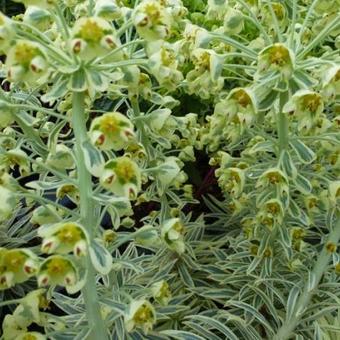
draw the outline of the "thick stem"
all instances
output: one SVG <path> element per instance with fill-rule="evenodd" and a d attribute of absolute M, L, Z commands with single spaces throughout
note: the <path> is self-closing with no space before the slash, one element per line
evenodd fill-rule
<path fill-rule="evenodd" d="M 82 223 L 88 232 L 90 239 L 92 240 L 96 223 L 96 219 L 94 202 L 92 198 L 92 182 L 91 175 L 87 170 L 85 164 L 84 156 L 81 145 L 87 138 L 87 134 L 83 92 L 75 92 L 73 95 L 73 103 L 72 122 L 76 143 L 76 147 L 75 151 L 77 162 L 78 181 L 80 197 L 80 214 Z M 108 339 L 105 324 L 101 316 L 100 307 L 98 301 L 98 297 L 96 287 L 96 280 L 95 271 L 88 254 L 86 261 L 88 273 L 86 283 L 82 291 L 85 304 L 87 317 L 91 331 L 89 338 L 93 339 L 104 340 Z"/>
<path fill-rule="evenodd" d="M 278 134 L 279 146 L 279 154 L 288 147 L 288 136 L 289 132 L 288 125 L 288 119 L 286 115 L 283 111 L 283 107 L 286 102 L 288 96 L 288 92 L 284 92 L 280 94 L 279 103 L 279 109 L 277 123 Z"/>
<path fill-rule="evenodd" d="M 325 270 L 327 270 L 330 258 L 332 254 L 325 246 L 321 252 L 313 269 L 312 274 L 314 278 L 314 284 L 313 289 L 311 289 L 308 282 L 305 285 L 302 292 L 299 297 L 295 306 L 294 311 L 289 319 L 286 320 L 278 331 L 273 340 L 285 340 L 290 338 L 292 333 L 300 321 L 304 311 L 307 307 L 322 277 Z M 331 243 L 335 245 L 339 242 L 340 236 L 340 218 L 337 218 L 336 224 L 334 228 L 331 232 L 328 238 L 326 245 Z"/>

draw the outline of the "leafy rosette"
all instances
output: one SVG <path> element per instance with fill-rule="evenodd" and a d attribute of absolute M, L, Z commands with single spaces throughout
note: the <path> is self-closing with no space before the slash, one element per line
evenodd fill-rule
<path fill-rule="evenodd" d="M 88 235 L 86 231 L 83 226 L 78 223 L 74 222 L 63 222 L 50 225 L 44 225 L 38 229 L 38 235 L 43 238 L 42 245 L 42 251 L 48 254 L 57 253 L 62 254 L 66 254 L 73 251 L 74 255 L 78 256 L 82 256 L 86 254 L 88 245 Z"/>

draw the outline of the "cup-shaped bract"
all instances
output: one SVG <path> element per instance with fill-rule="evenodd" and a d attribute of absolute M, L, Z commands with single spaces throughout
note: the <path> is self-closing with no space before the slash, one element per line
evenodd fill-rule
<path fill-rule="evenodd" d="M 257 72 L 259 76 L 264 76 L 271 72 L 279 72 L 283 78 L 283 79 L 288 80 L 292 75 L 294 70 L 294 66 L 295 60 L 294 54 L 288 47 L 281 43 L 275 43 L 275 44 L 268 46 L 259 53 L 258 58 L 258 68 Z"/>
<path fill-rule="evenodd" d="M 278 168 L 269 168 L 260 176 L 256 184 L 256 188 L 263 190 L 269 187 L 270 188 L 277 187 L 279 188 L 281 193 L 286 192 L 288 192 L 289 188 L 289 184 L 287 176 Z"/>
<path fill-rule="evenodd" d="M 72 153 L 72 152 L 68 147 L 63 144 L 57 144 L 55 148 L 55 150 L 51 151 L 48 155 L 46 161 L 47 164 L 57 169 L 72 169 L 74 166 L 74 159 Z"/>
<path fill-rule="evenodd" d="M 0 13 L 0 52 L 2 52 L 6 53 L 9 47 L 11 42 L 13 39 L 15 35 L 15 33 L 13 25 L 11 19 L 10 19 L 1 12 Z"/>
<path fill-rule="evenodd" d="M 10 48 L 8 52 L 6 61 L 7 75 L 8 80 L 12 82 L 25 82 L 29 84 L 34 84 L 38 82 L 38 81 L 43 82 L 46 77 L 48 69 L 48 64 L 47 59 L 40 45 L 34 42 L 26 40 L 18 40 L 15 45 Z"/>
<path fill-rule="evenodd" d="M 71 49 L 73 53 L 79 56 L 84 60 L 88 61 L 98 57 L 104 56 L 114 49 L 120 46 L 120 41 L 116 38 L 113 26 L 107 21 L 99 17 L 83 17 L 78 19 L 74 25 L 72 32 Z"/>
<path fill-rule="evenodd" d="M 102 116 L 96 118 L 92 121 L 89 134 L 91 140 L 94 145 L 103 150 L 113 150 L 117 151 L 122 149 L 128 145 L 130 141 L 134 138 L 133 125 L 129 119 L 121 113 L 117 112 L 111 112 L 103 114 Z"/>
<path fill-rule="evenodd" d="M 59 285 L 65 287 L 69 291 L 73 291 L 79 280 L 78 272 L 74 263 L 68 258 L 64 256 L 60 255 L 53 255 L 48 257 L 45 261 L 41 263 L 39 270 L 37 274 L 38 285 L 41 286 L 48 286 L 46 285 L 55 286 Z"/>
<path fill-rule="evenodd" d="M 151 287 L 152 294 L 154 299 L 162 305 L 167 305 L 172 297 L 169 285 L 165 280 L 160 280 L 162 281 L 155 282 Z"/>
<path fill-rule="evenodd" d="M 17 200 L 14 195 L 14 194 L 11 190 L 6 187 L 2 185 L 0 185 L 0 223 L 5 221 L 10 218 L 17 204 Z"/>
<path fill-rule="evenodd" d="M 105 164 L 103 173 L 100 179 L 102 186 L 113 193 L 118 196 L 124 196 L 130 199 L 136 199 L 137 195 L 141 188 L 141 172 L 137 164 L 132 160 L 126 156 L 122 156 L 109 161 Z"/>
<path fill-rule="evenodd" d="M 139 35 L 143 38 L 148 41 L 152 41 L 167 38 L 170 32 L 171 24 L 172 19 L 170 13 L 166 9 L 161 3 L 160 1 L 152 0 L 145 0 L 136 6 L 133 16 L 133 21 L 137 31 Z"/>
<path fill-rule="evenodd" d="M 78 256 L 82 256 L 86 254 L 87 250 L 88 242 L 88 236 L 86 231 L 83 226 L 78 223 L 69 221 L 67 222 L 62 222 L 50 225 L 46 225 L 42 226 L 38 229 L 38 235 L 43 239 L 42 244 L 42 251 L 48 254 L 57 253 L 62 254 L 66 254 L 73 251 L 74 255 Z"/>
<path fill-rule="evenodd" d="M 130 303 L 128 312 L 125 316 L 125 320 L 124 321 L 127 332 L 131 332 L 135 328 L 142 328 L 144 331 L 146 333 L 152 329 L 156 321 L 156 313 L 153 307 L 149 301 L 142 299 L 140 300 L 135 300 Z"/>
<path fill-rule="evenodd" d="M 95 10 L 95 15 L 102 18 L 106 20 L 115 20 L 119 19 L 122 15 L 122 10 L 118 5 L 116 1 L 117 0 L 99 0 L 95 2 L 94 12 Z"/>
<path fill-rule="evenodd" d="M 170 249 L 180 254 L 184 253 L 185 249 L 185 245 L 184 238 L 185 228 L 182 222 L 179 218 L 171 218 L 173 219 L 166 220 L 163 224 L 161 228 L 161 237 L 162 239 L 169 248 Z"/>
<path fill-rule="evenodd" d="M 230 167 L 226 169 L 221 168 L 216 171 L 216 176 L 218 177 L 218 181 L 219 185 L 224 191 L 229 193 L 232 196 L 236 198 L 240 196 L 242 193 L 244 189 L 245 181 L 245 171 L 246 170 L 235 167 Z"/>
<path fill-rule="evenodd" d="M 15 285 L 15 284 L 24 282 L 37 272 L 38 266 L 37 259 L 34 253 L 27 249 L 22 249 L 18 248 L 14 249 L 10 249 L 0 248 L 0 290 L 9 288 Z"/>
<path fill-rule="evenodd" d="M 60 214 L 53 204 L 47 204 L 46 205 L 42 205 L 36 208 L 33 212 L 30 221 L 33 225 L 38 225 L 40 226 L 45 224 L 54 223 L 58 222 Z"/>

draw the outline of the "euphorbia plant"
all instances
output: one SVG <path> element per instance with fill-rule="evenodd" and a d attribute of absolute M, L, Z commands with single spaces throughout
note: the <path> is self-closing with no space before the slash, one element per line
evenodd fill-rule
<path fill-rule="evenodd" d="M 339 273 L 338 243 L 340 238 L 339 125 L 338 105 L 340 70 L 338 53 L 339 17 L 335 9 L 324 1 L 193 1 L 167 0 L 117 1 L 24 0 L 25 14 L 11 18 L 0 14 L 0 48 L 6 59 L 2 65 L 3 87 L 0 93 L 0 218 L 5 236 L 0 245 L 0 288 L 4 298 L 0 305 L 12 307 L 3 319 L 3 339 L 172 339 L 288 339 L 294 335 L 301 338 L 331 338 L 340 326 L 337 322 Z M 209 184 L 211 192 L 203 197 Z"/>

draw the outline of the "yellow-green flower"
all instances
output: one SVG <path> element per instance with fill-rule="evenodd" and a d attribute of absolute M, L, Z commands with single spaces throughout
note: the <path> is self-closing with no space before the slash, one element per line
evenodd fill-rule
<path fill-rule="evenodd" d="M 73 184 L 71 183 L 67 183 L 63 184 L 57 189 L 56 196 L 59 199 L 61 199 L 65 197 L 66 196 L 73 202 L 76 204 L 78 204 L 80 199 L 79 192 L 78 188 Z"/>
<path fill-rule="evenodd" d="M 151 287 L 152 294 L 154 299 L 162 305 L 167 305 L 172 297 L 169 285 L 166 281 L 162 280 L 158 282 L 155 282 Z"/>
<path fill-rule="evenodd" d="M 53 205 L 49 204 L 45 205 L 47 206 L 40 206 L 35 209 L 32 214 L 30 221 L 33 225 L 41 225 L 51 223 L 55 223 L 59 221 L 58 217 L 62 213 L 58 211 Z"/>
<path fill-rule="evenodd" d="M 26 40 L 19 40 L 8 52 L 6 61 L 7 75 L 9 81 L 18 82 L 22 81 L 29 83 L 34 83 L 38 81 L 38 80 L 43 81 L 44 80 L 43 76 L 46 76 L 48 66 L 46 58 L 41 48 L 37 43 Z"/>
<path fill-rule="evenodd" d="M 126 331 L 131 332 L 135 328 L 142 328 L 144 331 L 146 333 L 152 329 L 156 321 L 156 314 L 154 309 L 150 302 L 146 300 L 135 300 L 130 303 L 128 314 L 126 314 L 124 322 L 125 322 Z"/>
<path fill-rule="evenodd" d="M 10 169 L 14 169 L 17 165 L 19 168 L 19 170 L 22 175 L 26 175 L 30 172 L 30 168 L 27 156 L 25 152 L 20 149 L 16 148 L 15 149 L 9 150 L 1 154 L 0 155 L 0 170 L 8 171 Z"/>
<path fill-rule="evenodd" d="M 283 220 L 284 214 L 284 209 L 283 205 L 281 201 L 275 198 L 267 201 L 262 205 L 258 214 L 257 213 L 257 218 L 260 223 L 270 229 L 276 224 L 281 224 Z"/>
<path fill-rule="evenodd" d="M 184 253 L 185 249 L 185 245 L 184 238 L 185 228 L 182 222 L 179 218 L 173 218 L 164 222 L 161 228 L 161 238 L 170 249 L 180 254 Z"/>
<path fill-rule="evenodd" d="M 323 74 L 323 95 L 327 98 L 332 99 L 336 98 L 336 96 L 340 95 L 340 67 L 339 65 L 335 65 L 326 70 Z"/>
<path fill-rule="evenodd" d="M 216 176 L 218 177 L 218 181 L 219 185 L 223 190 L 227 192 L 232 196 L 237 198 L 238 197 L 242 194 L 244 188 L 245 182 L 245 171 L 236 167 L 230 167 L 226 169 L 221 168 L 216 171 Z"/>
<path fill-rule="evenodd" d="M 42 247 L 42 251 L 48 254 L 55 253 L 66 254 L 72 251 L 77 256 L 81 256 L 86 254 L 88 242 L 88 237 L 87 233 L 83 227 L 79 224 L 75 222 L 62 222 L 57 224 L 49 225 L 44 225 L 38 229 L 38 236 L 43 237 Z"/>
<path fill-rule="evenodd" d="M 40 266 L 37 276 L 39 286 L 45 286 L 49 285 L 54 286 L 60 285 L 65 287 L 70 293 L 76 285 L 78 281 L 78 274 L 75 266 L 73 262 L 69 259 L 63 256 L 59 255 L 54 255 L 47 258 Z"/>
<path fill-rule="evenodd" d="M 329 200 L 333 206 L 338 206 L 340 198 L 340 180 L 336 181 L 334 181 L 330 182 L 329 187 Z"/>
<path fill-rule="evenodd" d="M 293 72 L 294 66 L 294 60 L 295 60 L 293 52 L 289 49 L 283 44 L 279 43 L 276 43 L 267 47 L 259 53 L 258 60 L 258 75 L 264 75 L 269 71 L 277 71 L 281 74 L 284 79 L 289 79 Z"/>
<path fill-rule="evenodd" d="M 3 185 L 0 185 L 0 223 L 1 223 L 7 220 L 12 216 L 13 212 L 17 205 L 17 200 L 14 195 L 14 193 Z"/>
<path fill-rule="evenodd" d="M 157 44 L 156 50 L 151 54 L 149 59 L 150 63 L 150 69 L 160 85 L 164 85 L 168 90 L 174 90 L 179 83 L 183 80 L 183 75 L 178 69 L 179 65 L 178 56 L 179 56 L 178 45 L 163 42 Z"/>
<path fill-rule="evenodd" d="M 136 7 L 133 16 L 133 21 L 137 31 L 140 36 L 145 39 L 149 41 L 157 40 L 166 38 L 169 35 L 171 26 L 171 15 L 161 3 L 161 1 L 151 0 L 144 0 Z"/>
<path fill-rule="evenodd" d="M 22 283 L 36 273 L 37 269 L 37 260 L 35 255 L 30 250 L 26 249 L 10 249 L 0 248 L 0 290 L 9 288 L 13 286 L 18 283 Z"/>
<path fill-rule="evenodd" d="M 195 68 L 187 73 L 186 80 L 189 95 L 194 93 L 204 99 L 208 99 L 211 95 L 216 94 L 221 90 L 224 84 L 224 80 L 221 75 L 223 64 L 223 58 L 216 53 L 215 51 L 210 49 L 196 48 L 191 53 L 191 60 L 195 67 Z"/>
<path fill-rule="evenodd" d="M 284 192 L 288 192 L 289 188 L 288 181 L 288 179 L 284 173 L 278 168 L 270 168 L 263 173 L 258 180 L 256 184 L 256 188 L 260 188 L 262 190 L 267 189 L 265 188 L 272 187 L 270 188 L 276 187 L 280 189 L 281 194 Z"/>
<path fill-rule="evenodd" d="M 71 51 L 85 60 L 91 60 L 97 57 L 103 56 L 107 54 L 112 50 L 122 45 L 119 40 L 115 35 L 113 26 L 107 21 L 99 17 L 83 17 L 77 20 L 73 28 L 72 34 Z M 114 59 L 122 59 L 122 51 L 113 55 Z"/>
<path fill-rule="evenodd" d="M 141 188 L 141 173 L 139 168 L 137 164 L 128 157 L 122 156 L 124 157 L 119 157 L 107 162 L 104 167 L 104 171 L 100 179 L 101 184 L 107 189 L 111 191 L 115 194 L 119 196 L 123 196 L 127 197 L 131 199 L 136 199 L 137 195 Z"/>
<path fill-rule="evenodd" d="M 7 314 L 4 319 L 2 327 L 3 331 L 3 336 L 5 340 L 11 340 L 24 339 L 31 340 L 35 339 L 40 340 L 44 340 L 47 338 L 41 334 L 37 332 L 32 332 L 28 330 L 29 326 L 33 324 L 33 323 L 37 325 L 42 326 L 44 322 L 44 315 L 40 309 L 46 309 L 48 306 L 48 302 L 45 297 L 45 289 L 38 289 L 27 293 L 25 297 L 21 298 L 19 305 L 15 309 L 12 314 Z"/>
<path fill-rule="evenodd" d="M 297 120 L 297 125 L 299 130 L 309 130 L 315 125 L 319 125 L 318 120 L 323 117 L 321 116 L 324 109 L 324 103 L 322 98 L 320 94 L 316 92 L 308 90 L 300 90 L 295 93 L 290 101 L 284 106 L 283 111 L 290 114 L 293 119 Z"/>
<path fill-rule="evenodd" d="M 14 29 L 13 26 L 11 19 L 10 19 L 1 12 L 0 13 L 0 52 L 2 52 L 6 53 L 9 47 L 11 42 L 15 35 Z"/>
<path fill-rule="evenodd" d="M 90 137 L 93 144 L 100 148 L 104 150 L 113 150 L 117 151 L 122 149 L 128 145 L 134 137 L 133 126 L 131 122 L 127 117 L 122 114 L 118 112 L 109 112 L 111 113 L 106 113 L 101 116 L 94 119 L 91 124 L 90 131 Z"/>
<path fill-rule="evenodd" d="M 74 166 L 74 159 L 71 151 L 68 147 L 63 144 L 57 144 L 54 150 L 49 153 L 46 160 L 46 163 L 51 166 L 57 169 L 72 169 Z"/>

